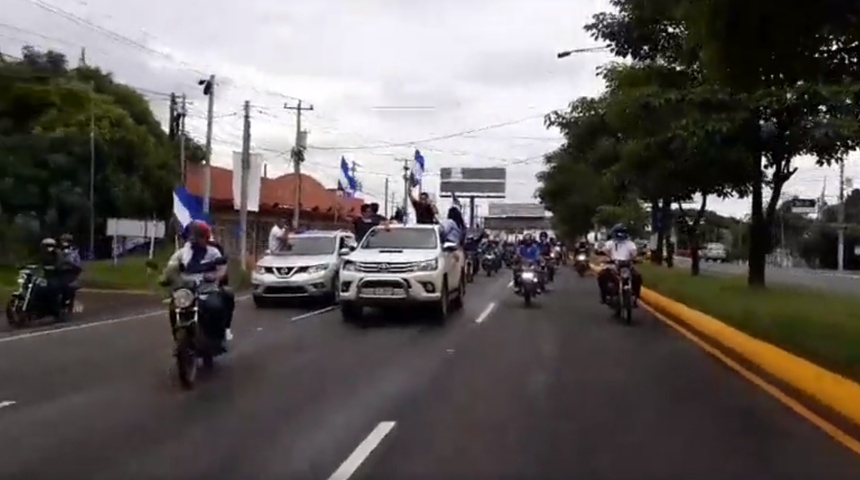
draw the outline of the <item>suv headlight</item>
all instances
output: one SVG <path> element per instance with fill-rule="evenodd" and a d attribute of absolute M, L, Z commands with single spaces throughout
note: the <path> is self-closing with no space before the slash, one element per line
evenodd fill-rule
<path fill-rule="evenodd" d="M 329 267 L 331 265 L 327 264 L 318 264 L 320 265 L 315 265 L 308 267 L 306 273 L 310 274 L 314 274 L 319 273 L 326 271 Z"/>
<path fill-rule="evenodd" d="M 425 271 L 423 272 L 432 271 L 437 271 L 439 264 L 438 259 L 434 259 L 419 263 L 416 268 L 417 271 Z"/>
<path fill-rule="evenodd" d="M 172 296 L 175 307 L 180 308 L 186 308 L 192 305 L 194 301 L 195 295 L 191 290 L 182 288 L 184 289 L 178 289 L 173 292 Z"/>
<path fill-rule="evenodd" d="M 355 263 L 351 261 L 347 261 L 345 262 L 344 262 L 342 267 L 343 271 L 355 271 Z"/>

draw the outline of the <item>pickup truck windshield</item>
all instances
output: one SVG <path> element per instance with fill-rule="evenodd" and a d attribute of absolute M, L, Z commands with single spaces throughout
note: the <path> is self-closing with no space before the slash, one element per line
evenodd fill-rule
<path fill-rule="evenodd" d="M 400 227 L 389 230 L 377 227 L 369 232 L 362 243 L 360 248 L 365 249 L 436 249 L 438 245 L 438 232 L 436 229 L 418 228 L 404 228 Z"/>

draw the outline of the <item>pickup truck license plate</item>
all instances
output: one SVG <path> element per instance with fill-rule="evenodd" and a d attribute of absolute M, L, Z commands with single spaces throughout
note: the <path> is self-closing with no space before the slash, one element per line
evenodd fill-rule
<path fill-rule="evenodd" d="M 400 288 L 386 287 L 381 287 L 377 288 L 365 288 L 361 289 L 361 296 L 384 297 L 405 297 L 406 293 L 404 289 Z"/>

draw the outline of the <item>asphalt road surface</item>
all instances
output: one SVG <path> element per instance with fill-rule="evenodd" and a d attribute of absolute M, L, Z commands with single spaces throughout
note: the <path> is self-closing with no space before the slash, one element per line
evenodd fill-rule
<path fill-rule="evenodd" d="M 254 310 L 248 301 L 239 303 L 234 345 L 212 374 L 190 393 L 179 390 L 171 371 L 171 343 L 164 316 L 153 315 L 74 329 L 0 339 L 0 478 L 7 480 L 75 479 L 102 480 L 231 480 L 458 479 L 761 480 L 857 480 L 860 476 L 860 458 L 639 309 L 635 327 L 616 324 L 597 302 L 593 278 L 580 279 L 565 271 L 551 291 L 528 310 L 508 289 L 509 273 L 492 278 L 481 277 L 469 290 L 466 307 L 441 328 L 402 318 L 361 328 L 343 325 L 337 311 Z"/>
<path fill-rule="evenodd" d="M 767 281 L 782 284 L 824 289 L 834 292 L 856 295 L 860 294 L 860 275 L 856 272 L 846 272 L 842 273 L 828 270 L 818 270 L 803 268 L 785 268 L 768 266 L 766 272 Z M 730 263 L 719 263 L 701 262 L 701 269 L 706 272 L 724 275 L 747 275 L 747 267 L 743 265 Z M 690 259 L 682 257 L 676 257 L 676 265 L 681 268 L 689 268 Z"/>

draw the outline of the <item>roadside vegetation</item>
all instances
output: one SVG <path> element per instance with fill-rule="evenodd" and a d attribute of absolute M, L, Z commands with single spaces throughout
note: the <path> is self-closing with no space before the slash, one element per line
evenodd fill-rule
<path fill-rule="evenodd" d="M 797 157 L 810 156 L 821 167 L 840 163 L 860 142 L 860 16 L 857 5 L 834 1 L 760 2 L 688 2 L 681 0 L 611 0 L 611 11 L 595 15 L 585 29 L 596 40 L 607 45 L 618 59 L 599 70 L 606 87 L 600 96 L 576 98 L 566 110 L 551 113 L 546 119 L 546 127 L 560 130 L 567 141 L 546 157 L 538 196 L 553 213 L 558 231 L 572 239 L 598 226 L 626 223 L 638 235 L 653 217 L 659 244 L 644 272 L 646 286 L 724 320 L 752 334 L 839 369 L 860 376 L 860 301 L 818 291 L 766 286 L 766 257 L 787 242 L 817 265 L 835 265 L 835 259 L 818 254 L 835 240 L 834 232 L 791 213 L 783 187 L 797 172 Z M 746 279 L 700 276 L 699 248 L 713 238 L 715 224 L 731 234 L 730 257 L 749 260 Z M 730 197 L 749 199 L 750 216 L 743 222 L 708 214 L 709 200 Z M 692 260 L 689 273 L 657 266 L 671 266 L 672 249 L 664 259 L 664 246 L 674 226 Z M 860 192 L 852 192 L 846 205 L 859 205 Z M 833 222 L 836 210 L 827 207 L 821 215 Z"/>

